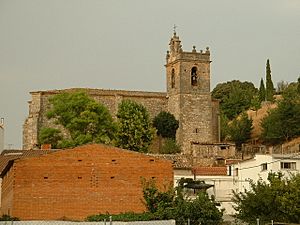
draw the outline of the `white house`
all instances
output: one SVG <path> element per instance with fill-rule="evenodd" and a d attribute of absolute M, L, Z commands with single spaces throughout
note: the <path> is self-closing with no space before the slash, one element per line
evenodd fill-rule
<path fill-rule="evenodd" d="M 271 172 L 279 172 L 283 173 L 287 177 L 294 173 L 299 173 L 300 169 L 300 152 L 292 154 L 275 154 L 269 155 L 257 154 L 254 158 L 242 161 L 235 164 L 230 165 L 229 168 L 230 173 L 233 177 L 235 184 L 235 190 L 241 192 L 245 190 L 249 190 L 250 186 L 249 180 L 256 182 L 260 179 L 267 182 L 268 174 Z"/>
<path fill-rule="evenodd" d="M 192 158 L 185 155 L 162 155 L 158 156 L 170 160 L 172 160 L 174 164 L 174 186 L 178 186 L 178 181 L 182 178 L 190 178 L 196 180 L 202 180 L 207 184 L 211 184 L 214 186 L 206 190 L 209 195 L 214 195 L 217 202 L 220 203 L 220 207 L 225 209 L 224 214 L 231 215 L 236 213 L 233 207 L 232 196 L 233 198 L 233 191 L 240 192 L 244 192 L 246 188 L 248 191 L 250 187 L 250 180 L 256 182 L 260 179 L 267 181 L 268 174 L 271 172 L 281 172 L 286 176 L 290 176 L 291 173 L 298 173 L 300 170 L 300 152 L 290 154 L 257 154 L 253 158 L 241 161 L 237 159 L 226 160 L 226 166 L 210 167 L 194 167 Z"/>

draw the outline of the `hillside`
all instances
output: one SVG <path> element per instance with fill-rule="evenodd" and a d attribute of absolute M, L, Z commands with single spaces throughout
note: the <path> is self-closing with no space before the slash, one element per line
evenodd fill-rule
<path fill-rule="evenodd" d="M 252 118 L 253 122 L 253 128 L 252 132 L 251 137 L 253 140 L 258 140 L 261 133 L 261 128 L 260 124 L 262 120 L 265 116 L 267 116 L 269 110 L 277 107 L 277 104 L 275 103 L 266 102 L 264 103 L 263 103 L 261 108 L 256 111 L 252 110 L 248 110 L 247 113 L 250 118 Z"/>

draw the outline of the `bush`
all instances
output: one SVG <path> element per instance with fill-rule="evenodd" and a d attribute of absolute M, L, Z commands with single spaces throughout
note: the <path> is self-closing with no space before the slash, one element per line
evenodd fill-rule
<path fill-rule="evenodd" d="M 181 151 L 180 147 L 176 142 L 174 139 L 168 138 L 165 142 L 160 151 L 160 153 L 165 154 L 171 154 L 180 153 Z"/>
<path fill-rule="evenodd" d="M 19 218 L 10 216 L 5 214 L 0 217 L 0 221 L 19 221 Z"/>

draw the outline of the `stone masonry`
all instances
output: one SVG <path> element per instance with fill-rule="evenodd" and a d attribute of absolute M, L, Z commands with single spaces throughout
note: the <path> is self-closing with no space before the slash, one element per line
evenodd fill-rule
<path fill-rule="evenodd" d="M 40 129 L 45 126 L 55 126 L 52 120 L 47 119 L 46 114 L 50 107 L 49 98 L 54 95 L 64 92 L 84 91 L 90 96 L 107 107 L 113 116 L 115 117 L 119 103 L 124 99 L 130 99 L 144 105 L 149 112 L 152 118 L 162 111 L 170 111 L 179 121 L 179 129 L 177 130 L 176 141 L 181 145 L 183 153 L 190 154 L 194 144 L 195 145 L 211 144 L 219 141 L 219 122 L 218 118 L 219 110 L 219 105 L 218 101 L 212 100 L 210 92 L 210 52 L 208 48 L 204 51 L 197 52 L 195 46 L 191 52 L 186 52 L 182 50 L 181 41 L 175 32 L 170 41 L 170 48 L 167 52 L 166 61 L 166 73 L 167 93 L 153 92 L 131 91 L 78 88 L 61 90 L 41 91 L 31 92 L 32 99 L 29 103 L 29 115 L 23 126 L 23 149 L 34 149 L 38 143 L 38 134 Z"/>

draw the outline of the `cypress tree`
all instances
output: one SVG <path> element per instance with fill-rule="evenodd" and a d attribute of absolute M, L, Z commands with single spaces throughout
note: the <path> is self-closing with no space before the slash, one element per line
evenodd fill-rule
<path fill-rule="evenodd" d="M 297 86 L 297 91 L 299 95 L 300 93 L 300 77 L 299 75 Z"/>
<path fill-rule="evenodd" d="M 267 60 L 266 69 L 266 100 L 269 101 L 273 101 L 274 89 L 274 87 L 271 76 L 271 71 L 270 66 L 269 59 Z"/>
<path fill-rule="evenodd" d="M 261 80 L 259 90 L 259 100 L 260 102 L 265 101 L 266 97 L 266 91 L 263 79 L 262 77 Z"/>

